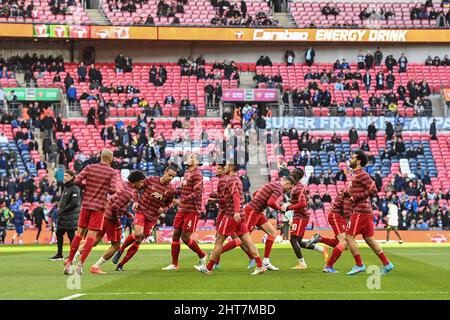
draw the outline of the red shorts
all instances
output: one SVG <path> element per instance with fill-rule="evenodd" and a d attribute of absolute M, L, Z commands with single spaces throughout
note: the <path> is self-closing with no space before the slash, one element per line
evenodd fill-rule
<path fill-rule="evenodd" d="M 103 212 L 86 209 L 82 208 L 79 217 L 78 226 L 81 228 L 96 231 L 101 231 L 103 228 L 103 224 L 104 216 Z"/>
<path fill-rule="evenodd" d="M 175 217 L 174 221 L 173 226 L 175 229 L 179 229 L 185 232 L 195 232 L 197 224 L 199 217 L 199 215 L 194 213 L 183 213 L 182 211 L 178 211 Z"/>
<path fill-rule="evenodd" d="M 219 213 L 217 217 L 216 218 L 216 225 L 217 229 L 219 227 L 221 222 L 223 218 L 224 217 L 222 213 Z"/>
<path fill-rule="evenodd" d="M 335 213 L 329 213 L 327 218 L 329 223 L 332 228 L 335 235 L 336 236 L 338 235 L 346 232 L 347 224 L 347 219 L 340 215 Z"/>
<path fill-rule="evenodd" d="M 355 236 L 361 234 L 365 238 L 374 236 L 374 231 L 373 214 L 351 214 L 350 218 L 347 226 L 346 233 Z"/>
<path fill-rule="evenodd" d="M 147 219 L 146 219 L 144 214 L 140 212 L 137 212 L 135 215 L 134 222 L 133 220 L 134 225 L 142 226 L 144 228 L 143 233 L 146 237 L 150 236 L 153 230 L 153 229 L 157 222 L 155 221 L 151 221 Z"/>
<path fill-rule="evenodd" d="M 118 225 L 117 222 L 111 221 L 107 219 L 104 219 L 103 228 L 98 234 L 98 237 L 101 238 L 106 234 L 107 238 L 108 241 L 113 242 L 118 242 L 121 240 L 122 230 L 120 223 Z"/>
<path fill-rule="evenodd" d="M 220 223 L 218 228 L 217 233 L 224 236 L 233 236 L 235 233 L 237 236 L 241 236 L 247 233 L 248 233 L 248 231 L 246 227 L 246 223 L 245 218 L 242 217 L 240 222 L 236 222 L 234 218 L 235 217 L 223 216 Z"/>
<path fill-rule="evenodd" d="M 246 225 L 246 229 L 251 233 L 254 230 L 255 226 L 259 227 L 268 222 L 268 221 L 264 213 L 256 213 L 250 206 L 246 206 L 244 210 L 245 214 Z"/>
<path fill-rule="evenodd" d="M 299 218 L 293 218 L 293 222 L 292 222 L 290 234 L 293 235 L 294 235 L 300 238 L 303 238 L 306 228 L 309 222 L 309 219 L 307 220 Z"/>

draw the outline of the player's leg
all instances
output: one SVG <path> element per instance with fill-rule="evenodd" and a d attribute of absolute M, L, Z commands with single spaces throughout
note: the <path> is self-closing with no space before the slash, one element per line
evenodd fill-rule
<path fill-rule="evenodd" d="M 300 238 L 293 234 L 291 234 L 290 241 L 291 245 L 298 260 L 298 265 L 294 267 L 290 268 L 293 269 L 306 269 L 307 267 L 302 253 L 299 238 L 300 240 Z"/>
<path fill-rule="evenodd" d="M 345 239 L 345 233 L 341 233 L 336 235 L 336 239 L 338 240 L 338 243 L 334 248 L 330 257 L 327 262 L 325 267 L 322 272 L 331 273 L 339 273 L 334 269 L 334 265 L 338 259 L 339 259 L 343 252 L 347 249 L 347 245 Z"/>
<path fill-rule="evenodd" d="M 346 234 L 345 239 L 347 246 L 352 254 L 354 258 L 355 262 L 355 267 L 353 267 L 351 271 L 346 274 L 351 275 L 353 275 L 360 272 L 364 272 L 365 271 L 365 267 L 361 259 L 361 258 L 358 246 L 355 239 L 355 235 L 350 234 Z"/>
<path fill-rule="evenodd" d="M 276 231 L 274 227 L 268 222 L 266 222 L 259 227 L 267 234 L 267 238 L 265 242 L 265 246 L 263 263 L 267 268 L 269 270 L 274 271 L 278 271 L 279 269 L 271 264 L 270 261 L 270 255 L 276 236 Z"/>
<path fill-rule="evenodd" d="M 251 238 L 250 233 L 246 233 L 240 236 L 240 238 L 242 242 L 248 249 L 256 263 L 256 268 L 252 274 L 250 275 L 257 275 L 262 273 L 266 271 L 268 269 L 263 265 L 262 260 L 256 247 L 252 241 Z"/>
<path fill-rule="evenodd" d="M 400 234 L 398 230 L 398 227 L 396 226 L 394 227 L 393 228 L 394 232 L 397 236 L 399 239 L 399 243 L 402 244 L 403 242 L 403 241 Z"/>
<path fill-rule="evenodd" d="M 37 244 L 39 243 L 39 239 L 42 229 L 42 224 L 38 224 L 37 226 L 36 224 L 37 230 L 37 232 L 35 242 Z"/>
<path fill-rule="evenodd" d="M 146 230 L 146 229 L 150 229 L 148 220 L 143 225 L 139 224 L 135 224 L 135 229 L 134 231 L 135 239 L 127 251 L 127 252 L 124 258 L 120 262 L 117 266 L 116 270 L 121 271 L 123 271 L 123 267 L 137 252 L 143 240 L 147 236 L 150 234 L 150 230 Z"/>
<path fill-rule="evenodd" d="M 71 244 L 70 251 L 68 259 L 64 260 L 65 268 L 64 273 L 67 274 L 71 274 L 72 272 L 71 266 L 75 257 L 76 253 L 77 253 L 80 246 L 82 240 L 85 236 L 87 233 L 87 225 L 86 223 L 86 227 L 79 226 L 75 236 Z M 81 221 L 81 216 L 80 219 Z"/>
<path fill-rule="evenodd" d="M 228 236 L 222 235 L 220 231 L 218 231 L 215 242 L 215 245 L 213 250 L 210 256 L 210 259 L 207 265 L 205 267 L 204 265 L 194 266 L 196 270 L 205 274 L 211 274 L 213 269 L 214 269 L 215 264 L 219 261 L 222 250 L 223 244 L 227 237 Z"/>
<path fill-rule="evenodd" d="M 390 239 L 390 236 L 391 226 L 388 225 L 387 228 L 387 232 L 386 243 L 389 243 Z"/>
<path fill-rule="evenodd" d="M 376 240 L 374 236 L 364 236 L 365 241 L 372 250 L 378 257 L 382 263 L 383 265 L 382 271 L 382 275 L 385 275 L 391 271 L 394 267 L 394 266 L 386 257 L 381 247 Z"/>
<path fill-rule="evenodd" d="M 200 260 L 200 265 L 205 265 L 207 261 L 206 262 L 207 257 L 206 253 L 200 248 L 197 242 L 191 237 L 192 233 L 196 230 L 197 221 L 199 216 L 195 214 L 186 214 L 184 220 L 181 238 L 182 240 L 192 251 L 196 252 Z"/>
<path fill-rule="evenodd" d="M 77 268 L 77 272 L 80 276 L 82 273 L 82 266 L 83 266 L 93 247 L 99 231 L 100 230 L 96 230 L 90 229 L 87 233 L 85 242 Z"/>
<path fill-rule="evenodd" d="M 171 251 L 172 260 L 171 264 L 161 269 L 164 270 L 177 270 L 178 268 L 178 261 L 180 250 L 180 241 L 182 233 L 183 226 L 184 220 L 182 211 L 178 211 L 175 217 L 173 224 L 174 230 L 172 238 Z"/>

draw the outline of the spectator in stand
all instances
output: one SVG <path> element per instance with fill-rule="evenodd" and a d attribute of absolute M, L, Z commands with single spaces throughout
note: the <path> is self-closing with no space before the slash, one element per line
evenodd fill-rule
<path fill-rule="evenodd" d="M 310 47 L 306 50 L 305 55 L 305 61 L 308 66 L 311 67 L 314 62 L 315 56 L 316 53 L 312 47 Z"/>
<path fill-rule="evenodd" d="M 368 136 L 370 140 L 376 140 L 377 132 L 378 131 L 375 125 L 375 123 L 373 120 L 370 125 L 368 127 Z"/>
<path fill-rule="evenodd" d="M 374 61 L 376 66 L 380 66 L 383 58 L 383 54 L 380 48 L 381 47 L 377 47 L 377 49 L 374 54 Z"/>
<path fill-rule="evenodd" d="M 436 123 L 436 119 L 433 119 L 432 123 L 431 123 L 429 132 L 432 140 L 437 140 L 437 132 Z"/>
<path fill-rule="evenodd" d="M 70 105 L 74 105 L 77 100 L 77 90 L 76 88 L 73 84 L 68 88 L 66 93 L 69 104 Z"/>
<path fill-rule="evenodd" d="M 408 60 L 403 52 L 401 55 L 399 59 L 398 58 L 399 72 L 402 73 L 407 72 L 407 68 Z"/>
<path fill-rule="evenodd" d="M 287 66 L 290 66 L 294 64 L 295 54 L 293 50 L 287 50 L 284 55 Z"/>
<path fill-rule="evenodd" d="M 78 80 L 79 84 L 81 82 L 86 82 L 87 69 L 86 68 L 83 62 L 81 62 L 77 69 Z"/>
<path fill-rule="evenodd" d="M 349 131 L 349 143 L 352 144 L 357 144 L 359 139 L 359 137 L 356 129 L 354 128 L 356 127 L 352 127 Z"/>

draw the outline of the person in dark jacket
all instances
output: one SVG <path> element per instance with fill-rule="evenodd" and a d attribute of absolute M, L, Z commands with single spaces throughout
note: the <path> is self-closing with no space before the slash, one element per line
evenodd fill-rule
<path fill-rule="evenodd" d="M 393 137 L 395 132 L 393 126 L 391 122 L 387 121 L 386 122 L 386 140 L 392 140 Z"/>
<path fill-rule="evenodd" d="M 436 119 L 433 119 L 433 121 L 430 126 L 430 132 L 429 132 L 431 136 L 432 141 L 433 140 L 437 140 L 437 135 L 436 137 L 437 132 L 436 125 Z"/>
<path fill-rule="evenodd" d="M 81 195 L 80 188 L 74 184 L 75 174 L 69 170 L 64 173 L 64 179 L 65 187 L 58 208 L 58 220 L 56 233 L 58 250 L 56 255 L 48 259 L 54 261 L 63 260 L 63 249 L 64 235 L 66 232 L 71 244 L 77 229 L 78 219 L 81 207 Z"/>
<path fill-rule="evenodd" d="M 44 207 L 44 203 L 40 201 L 39 204 L 39 206 L 34 209 L 32 213 L 34 223 L 38 232 L 37 233 L 35 243 L 37 244 L 39 243 L 39 239 L 42 229 L 42 222 L 44 221 L 48 222 L 45 219 Z"/>

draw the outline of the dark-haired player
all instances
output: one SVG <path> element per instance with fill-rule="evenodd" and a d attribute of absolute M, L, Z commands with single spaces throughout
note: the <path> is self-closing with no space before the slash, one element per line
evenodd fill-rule
<path fill-rule="evenodd" d="M 332 228 L 335 235 L 334 239 L 320 236 L 320 234 L 315 234 L 311 240 L 306 244 L 309 245 L 319 242 L 328 245 L 334 248 L 330 258 L 329 258 L 323 271 L 326 273 L 339 273 L 334 268 L 334 263 L 338 260 L 342 253 L 346 250 L 347 246 L 345 239 L 345 233 L 349 218 L 352 212 L 352 203 L 348 190 L 344 188 L 345 189 L 340 190 L 337 196 L 333 202 L 331 208 L 328 213 L 327 218 L 329 223 Z"/>
<path fill-rule="evenodd" d="M 225 171 L 229 178 L 226 185 L 223 200 L 223 217 L 218 228 L 215 244 L 209 263 L 206 265 L 195 266 L 197 271 L 207 274 L 211 274 L 214 267 L 221 256 L 223 244 L 227 237 L 230 236 L 236 235 L 240 238 L 242 242 L 251 253 L 257 264 L 257 267 L 251 275 L 257 275 L 265 272 L 267 268 L 264 266 L 257 249 L 252 241 L 243 216 L 242 214 L 243 190 L 242 183 L 237 174 L 240 165 L 230 164 L 226 164 Z"/>
<path fill-rule="evenodd" d="M 346 241 L 350 251 L 354 257 L 356 264 L 347 275 L 354 275 L 361 272 L 365 272 L 366 269 L 361 259 L 358 247 L 355 240 L 356 235 L 361 234 L 365 241 L 383 263 L 382 271 L 382 275 L 388 274 L 395 266 L 385 257 L 384 253 L 374 236 L 374 229 L 372 208 L 370 201 L 370 197 L 376 193 L 377 189 L 374 182 L 371 177 L 363 168 L 368 163 L 368 157 L 363 151 L 357 150 L 352 155 L 350 159 L 350 166 L 353 170 L 353 178 L 349 187 L 349 191 L 353 205 L 353 212 L 350 218 L 346 233 Z"/>
<path fill-rule="evenodd" d="M 115 253 L 119 250 L 122 230 L 120 220 L 121 215 L 126 212 L 129 203 L 133 197 L 134 192 L 141 188 L 146 177 L 144 173 L 140 171 L 134 171 L 129 174 L 126 182 L 123 185 L 108 201 L 105 212 L 103 227 L 102 231 L 98 233 L 94 246 L 96 246 L 102 239 L 105 233 L 109 242 L 110 241 L 111 245 L 102 256 L 90 269 L 90 273 L 103 274 L 106 273 L 101 270 L 101 266 L 110 259 L 112 258 Z M 78 251 L 82 252 L 84 244 L 80 246 Z"/>
<path fill-rule="evenodd" d="M 278 271 L 279 269 L 271 264 L 269 259 L 271 250 L 276 236 L 276 231 L 272 225 L 268 221 L 264 212 L 264 211 L 268 206 L 276 210 L 282 211 L 282 208 L 278 202 L 278 199 L 285 193 L 290 191 L 296 183 L 291 176 L 287 177 L 283 177 L 278 181 L 268 183 L 260 187 L 255 193 L 253 198 L 245 208 L 245 211 L 247 228 L 251 234 L 255 227 L 257 226 L 265 232 L 268 236 L 265 243 L 265 250 L 263 264 L 269 271 Z"/>
<path fill-rule="evenodd" d="M 134 232 L 127 237 L 122 245 L 113 258 L 113 263 L 118 264 L 116 270 L 123 271 L 123 266 L 136 254 L 139 249 L 140 245 L 144 239 L 151 235 L 153 228 L 157 224 L 160 214 L 164 212 L 172 203 L 174 196 L 174 190 L 170 183 L 176 175 L 177 171 L 175 167 L 168 167 L 164 172 L 163 176 L 153 176 L 145 179 L 143 185 L 144 191 L 139 195 L 137 191 L 134 192 L 133 201 L 133 208 L 136 212 L 134 222 Z M 118 263 L 121 256 L 125 249 L 131 245 L 124 258 Z"/>
<path fill-rule="evenodd" d="M 97 233 L 103 229 L 104 212 L 106 207 L 108 194 L 114 194 L 117 190 L 117 175 L 115 171 L 111 166 L 113 158 L 112 150 L 106 149 L 101 152 L 101 162 L 97 164 L 92 164 L 85 167 L 75 179 L 74 183 L 80 187 L 84 188 L 82 207 L 79 218 L 78 225 L 78 229 L 75 237 L 72 241 L 69 258 L 63 262 L 65 265 L 64 274 L 72 274 L 72 262 L 83 238 L 86 238 L 80 261 L 76 268 L 76 274 L 82 275 L 82 266 L 91 251 L 97 237 Z"/>
<path fill-rule="evenodd" d="M 304 172 L 301 168 L 296 168 L 291 171 L 291 176 L 294 180 L 296 184 L 295 185 L 291 192 L 291 200 L 289 205 L 283 205 L 283 212 L 293 210 L 294 214 L 293 220 L 291 225 L 290 240 L 291 245 L 298 260 L 298 264 L 290 269 L 306 269 L 307 267 L 306 263 L 301 251 L 301 248 L 315 250 L 321 252 L 326 262 L 328 255 L 328 249 L 314 244 L 307 245 L 305 241 L 302 241 L 306 228 L 309 222 L 310 216 L 307 206 L 307 198 L 305 192 L 305 188 L 300 181 L 304 177 Z"/>
<path fill-rule="evenodd" d="M 180 238 L 192 251 L 196 252 L 200 260 L 200 264 L 206 264 L 206 253 L 201 249 L 196 241 L 190 237 L 195 230 L 201 210 L 203 189 L 203 177 L 201 171 L 199 170 L 200 160 L 196 154 L 190 154 L 187 158 L 186 164 L 188 168 L 185 173 L 181 185 L 181 198 L 173 200 L 173 204 L 178 205 L 178 211 L 175 217 L 173 226 L 174 230 L 171 247 L 172 255 L 172 263 L 161 270 L 178 270 L 178 261 L 180 250 Z"/>

